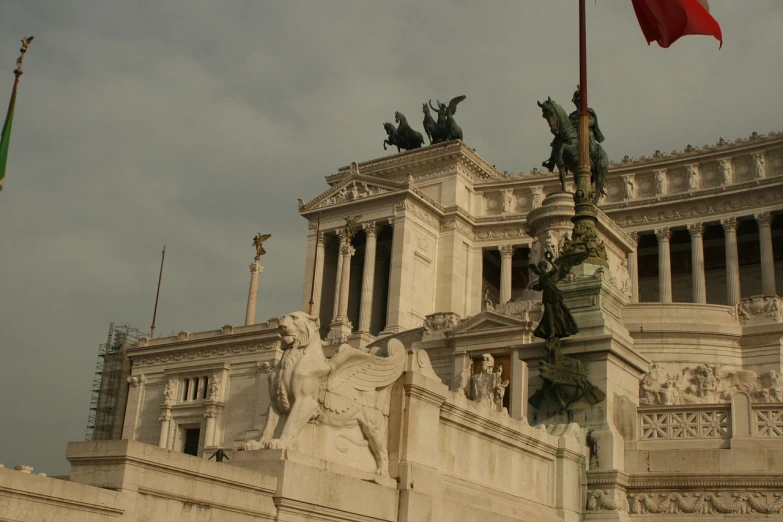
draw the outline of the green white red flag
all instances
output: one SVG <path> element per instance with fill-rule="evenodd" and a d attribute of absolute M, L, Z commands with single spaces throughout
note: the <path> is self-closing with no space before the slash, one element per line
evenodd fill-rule
<path fill-rule="evenodd" d="M 689 35 L 712 35 L 722 44 L 722 33 L 720 25 L 709 13 L 709 5 L 707 0 L 631 0 L 643 33 L 648 43 L 655 41 L 663 48 L 667 48 L 682 36 Z"/>

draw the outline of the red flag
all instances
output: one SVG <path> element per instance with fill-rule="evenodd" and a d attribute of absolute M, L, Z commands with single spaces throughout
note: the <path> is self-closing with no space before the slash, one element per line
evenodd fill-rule
<path fill-rule="evenodd" d="M 689 35 L 712 35 L 722 43 L 722 32 L 719 24 L 709 13 L 707 0 L 632 0 L 637 17 L 644 35 L 648 43 L 655 41 L 663 48 L 667 48 L 682 36 Z"/>

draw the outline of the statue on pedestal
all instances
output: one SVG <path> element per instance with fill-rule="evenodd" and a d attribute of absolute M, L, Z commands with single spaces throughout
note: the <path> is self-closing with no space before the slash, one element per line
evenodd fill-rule
<path fill-rule="evenodd" d="M 264 241 L 268 240 L 271 236 L 271 234 L 263 234 L 263 235 L 259 232 L 253 239 L 253 244 L 256 249 L 256 253 L 255 260 L 258 261 L 263 254 L 264 256 L 266 252 L 262 245 Z"/>
<path fill-rule="evenodd" d="M 482 368 L 480 372 L 471 375 L 470 382 L 470 399 L 477 402 L 496 411 L 503 411 L 503 400 L 509 381 L 502 379 L 502 365 L 495 370 L 494 365 L 494 358 L 489 354 L 483 354 L 481 364 Z"/>
<path fill-rule="evenodd" d="M 564 355 L 560 350 L 561 339 L 579 333 L 579 327 L 563 300 L 563 294 L 557 287 L 557 282 L 566 277 L 571 268 L 566 255 L 555 260 L 550 252 L 545 252 L 545 261 L 530 267 L 539 277 L 538 281 L 530 285 L 532 289 L 542 291 L 542 300 L 544 307 L 544 312 L 538 325 L 532 334 L 537 337 L 544 339 L 546 360 L 541 362 L 540 375 L 545 384 L 529 400 L 530 404 L 537 408 L 541 407 L 544 397 L 548 396 L 555 400 L 563 410 L 584 397 L 591 404 L 595 404 L 605 399 L 605 394 L 591 383 L 587 377 L 587 371 L 582 362 Z"/>
<path fill-rule="evenodd" d="M 566 172 L 577 173 L 579 166 L 578 123 L 578 110 L 567 116 L 563 108 L 549 97 L 544 103 L 538 102 L 543 118 L 547 120 L 554 138 L 551 144 L 552 151 L 549 159 L 541 164 L 551 172 L 557 166 L 562 191 L 567 191 L 566 182 Z M 604 137 L 598 126 L 596 112 L 588 108 L 590 119 L 590 135 L 589 146 L 591 165 L 592 201 L 597 205 L 601 197 L 606 196 L 605 187 L 608 171 L 608 156 L 600 143 L 604 141 Z M 579 108 L 580 100 L 578 88 L 573 100 Z"/>

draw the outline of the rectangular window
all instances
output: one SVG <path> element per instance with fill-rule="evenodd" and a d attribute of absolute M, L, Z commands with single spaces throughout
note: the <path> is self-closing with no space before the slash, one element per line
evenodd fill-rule
<path fill-rule="evenodd" d="M 189 379 L 184 379 L 184 384 L 183 389 L 184 387 L 183 401 L 187 401 L 188 397 L 189 383 Z"/>
<path fill-rule="evenodd" d="M 200 428 L 193 428 L 191 429 L 185 429 L 184 437 L 183 452 L 184 453 L 189 455 L 198 456 L 198 451 L 200 435 Z"/>

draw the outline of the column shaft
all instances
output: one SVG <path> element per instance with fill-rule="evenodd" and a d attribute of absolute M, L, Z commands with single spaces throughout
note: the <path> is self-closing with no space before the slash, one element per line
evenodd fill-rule
<path fill-rule="evenodd" d="M 362 285 L 360 309 L 359 331 L 366 332 L 370 332 L 374 286 L 377 236 L 375 222 L 365 226 L 366 236 L 365 257 L 364 261 Z"/>
<path fill-rule="evenodd" d="M 635 249 L 634 251 L 629 253 L 627 257 L 628 268 L 631 287 L 631 303 L 639 303 L 639 293 L 638 270 L 638 250 Z M 638 248 L 638 233 L 634 231 L 631 235 L 634 242 L 634 246 Z"/>
<path fill-rule="evenodd" d="M 355 252 L 354 248 L 349 244 L 344 244 L 341 248 L 342 260 L 342 272 L 340 280 L 339 299 L 339 306 L 336 321 L 347 322 L 348 304 L 350 284 L 350 273 L 351 257 Z"/>
<path fill-rule="evenodd" d="M 339 309 L 339 298 L 340 294 L 342 273 L 343 257 L 341 249 L 344 244 L 344 236 L 341 232 L 338 236 L 339 240 L 338 251 L 338 259 L 335 280 L 333 308 L 332 319 L 334 320 L 337 318 Z"/>
<path fill-rule="evenodd" d="M 313 307 L 313 315 L 318 316 L 320 309 L 322 291 L 323 281 L 325 247 L 325 239 L 322 233 L 320 233 L 317 239 L 316 250 L 316 254 L 313 289 L 312 293 Z"/>
<path fill-rule="evenodd" d="M 736 235 L 737 223 L 736 218 L 721 219 L 721 224 L 724 228 L 725 238 L 726 262 L 727 298 L 727 305 L 732 306 L 737 304 L 741 298 L 740 287 L 740 283 L 739 266 Z"/>
<path fill-rule="evenodd" d="M 251 275 L 248 299 L 246 313 L 245 325 L 250 325 L 255 324 L 255 317 L 258 289 L 258 283 L 259 273 L 263 271 L 263 266 L 256 259 L 250 266 L 250 271 Z"/>
<path fill-rule="evenodd" d="M 759 228 L 760 256 L 762 285 L 762 294 L 767 295 L 776 295 L 776 288 L 773 247 L 771 233 L 771 216 L 769 212 L 766 212 L 755 215 Z"/>
<path fill-rule="evenodd" d="M 659 268 L 659 301 L 663 303 L 672 303 L 671 271 L 670 248 L 670 228 L 664 228 L 654 231 L 658 240 Z"/>
<path fill-rule="evenodd" d="M 500 295 L 499 300 L 501 305 L 511 300 L 512 286 L 512 268 L 513 246 L 510 245 L 500 246 L 499 248 L 501 256 L 501 268 Z"/>
<path fill-rule="evenodd" d="M 695 223 L 687 226 L 691 237 L 692 276 L 692 298 L 694 304 L 706 304 L 706 287 L 704 257 L 703 242 L 703 223 Z"/>
<path fill-rule="evenodd" d="M 203 416 L 206 418 L 206 427 L 205 432 L 204 447 L 212 447 L 216 445 L 214 440 L 215 430 L 215 421 L 216 413 L 207 413 Z"/>
<path fill-rule="evenodd" d="M 167 449 L 168 443 L 168 436 L 170 424 L 170 413 L 166 410 L 159 419 L 161 422 L 161 427 L 159 439 L 159 447 Z"/>

